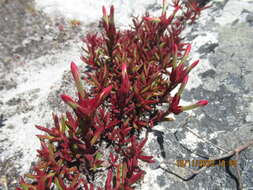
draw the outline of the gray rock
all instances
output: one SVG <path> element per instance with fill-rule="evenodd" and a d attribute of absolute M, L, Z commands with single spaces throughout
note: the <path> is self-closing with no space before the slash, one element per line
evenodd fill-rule
<path fill-rule="evenodd" d="M 4 89 L 9 90 L 12 88 L 16 88 L 17 84 L 13 79 L 7 80 L 4 79 L 0 81 L 0 91 Z"/>
<path fill-rule="evenodd" d="M 195 116 L 190 120 L 184 129 L 182 125 L 188 114 L 184 113 L 176 116 L 176 121 L 170 123 L 166 122 L 159 124 L 162 129 L 154 129 L 151 133 L 151 138 L 146 147 L 146 152 L 155 156 L 156 163 L 145 166 L 147 170 L 146 179 L 146 189 L 163 189 L 170 190 L 185 189 L 189 190 L 196 189 L 238 189 L 238 183 L 236 171 L 234 167 L 210 167 L 202 173 L 189 180 L 184 180 L 179 176 L 188 176 L 190 172 L 183 168 L 163 163 L 168 160 L 203 160 L 211 156 L 219 155 L 223 153 L 217 146 L 230 151 L 252 139 L 253 109 L 253 65 L 253 32 L 251 26 L 237 18 L 227 25 L 223 26 L 215 22 L 216 18 L 220 17 L 229 0 L 215 0 L 212 8 L 208 11 L 203 21 L 193 26 L 190 32 L 186 37 L 190 42 L 194 41 L 199 54 L 210 63 L 197 77 L 203 82 L 191 89 L 186 90 L 183 95 L 183 100 L 191 102 L 201 99 L 208 99 L 210 103 L 205 107 L 194 111 Z M 27 60 L 54 53 L 53 49 L 72 43 L 71 38 L 80 31 L 76 30 L 67 34 L 55 30 L 53 21 L 38 11 L 27 12 L 27 8 L 32 7 L 33 0 L 25 1 L 2 1 L 0 3 L 0 15 L 4 14 L 0 19 L 0 53 L 0 61 L 5 64 L 0 65 L 0 91 L 13 90 L 18 85 L 14 79 L 18 75 L 13 74 L 13 64 L 8 63 L 20 60 Z M 20 93 L 6 101 L 0 101 L 1 106 L 9 105 L 0 118 L 1 131 L 6 126 L 7 130 L 16 130 L 17 126 L 6 124 L 5 119 L 12 115 L 21 115 L 21 123 L 25 124 L 31 121 L 32 115 L 25 115 L 34 111 L 35 109 L 32 103 L 38 99 L 39 88 L 24 93 Z M 74 83 L 70 72 L 65 72 L 60 82 L 51 88 L 49 94 L 46 95 L 48 102 L 39 102 L 39 107 L 52 111 L 63 113 L 69 109 L 59 98 L 60 94 L 65 93 L 76 98 Z M 18 161 L 23 154 L 18 152 L 0 160 L 0 177 L 7 176 L 9 189 L 14 189 L 20 174 Z M 240 159 L 238 163 L 245 189 L 252 187 L 253 169 L 253 151 L 252 147 L 240 153 Z M 1 138 L 0 142 L 6 145 L 0 147 L 0 156 L 4 153 L 10 144 L 10 138 Z M 218 36 L 217 41 L 209 39 L 210 33 Z M 246 17 L 247 22 L 251 24 L 252 20 L 250 13 Z M 202 139 L 189 132 L 188 128 L 192 130 L 199 135 Z M 150 10 L 157 10 L 157 5 L 146 8 Z M 11 73 L 14 78 L 7 78 L 5 73 Z M 47 113 L 41 113 L 41 117 L 48 117 Z M 204 42 L 197 41 L 201 36 Z M 202 140 L 209 140 L 212 144 L 208 143 Z M 198 168 L 191 166 L 192 170 Z M 23 67 L 16 64 L 15 67 Z M 51 125 L 47 122 L 46 127 Z"/>
<path fill-rule="evenodd" d="M 247 15 L 246 20 L 251 26 L 253 26 L 253 13 L 251 12 Z"/>

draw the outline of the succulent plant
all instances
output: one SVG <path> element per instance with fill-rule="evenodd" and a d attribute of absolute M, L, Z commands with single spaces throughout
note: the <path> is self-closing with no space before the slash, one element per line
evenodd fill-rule
<path fill-rule="evenodd" d="M 149 128 L 153 128 L 157 123 L 168 119 L 168 114 L 178 114 L 186 110 L 197 108 L 207 104 L 207 100 L 201 100 L 195 104 L 187 106 L 180 106 L 180 99 L 188 80 L 190 72 L 200 61 L 187 65 L 187 58 L 191 49 L 191 45 L 183 42 L 180 36 L 186 25 L 193 22 L 205 7 L 200 8 L 197 3 L 190 1 L 173 0 L 171 5 L 174 9 L 171 15 L 167 16 L 167 3 L 163 0 L 163 7 L 161 16 L 156 18 L 146 15 L 139 19 L 134 17 L 132 29 L 123 31 L 117 30 L 114 23 L 114 7 L 110 7 L 110 13 L 103 7 L 103 17 L 101 22 L 104 30 L 102 34 L 88 34 L 83 40 L 86 44 L 85 55 L 80 58 L 88 67 L 89 71 L 81 73 L 75 63 L 71 62 L 71 70 L 77 90 L 78 98 L 76 99 L 64 94 L 60 98 L 73 109 L 73 113 L 67 112 L 65 116 L 59 117 L 53 114 L 54 127 L 50 129 L 40 126 L 35 126 L 46 133 L 45 135 L 37 135 L 41 142 L 41 149 L 37 151 L 40 160 L 34 167 L 32 173 L 26 175 L 27 180 L 21 179 L 20 186 L 16 190 L 47 190 L 58 189 L 62 190 L 93 189 L 117 190 L 122 189 L 129 190 L 134 189 L 136 182 L 144 178 L 145 172 L 139 163 L 144 162 L 150 163 L 154 162 L 153 157 L 145 154 L 143 149 L 148 138 L 147 133 Z M 96 182 L 95 178 L 99 172 L 104 173 L 104 184 L 101 188 Z M 92 88 L 88 91 L 84 90 L 83 82 L 87 82 Z M 158 108 L 162 105 L 166 106 L 165 111 Z M 146 134 L 144 138 L 139 138 L 142 133 Z M 172 96 L 173 89 L 178 91 Z"/>

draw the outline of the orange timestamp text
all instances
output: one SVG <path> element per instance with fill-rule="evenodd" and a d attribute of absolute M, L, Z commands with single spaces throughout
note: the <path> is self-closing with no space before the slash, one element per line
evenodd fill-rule
<path fill-rule="evenodd" d="M 227 166 L 236 167 L 237 165 L 237 160 L 176 160 L 176 165 L 179 167 L 212 167 L 216 166 L 227 167 Z"/>

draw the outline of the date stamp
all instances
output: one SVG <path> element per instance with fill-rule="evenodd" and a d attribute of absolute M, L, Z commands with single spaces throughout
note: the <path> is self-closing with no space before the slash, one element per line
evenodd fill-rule
<path fill-rule="evenodd" d="M 212 167 L 216 166 L 225 167 L 236 167 L 237 165 L 237 160 L 176 160 L 176 165 L 179 167 Z"/>

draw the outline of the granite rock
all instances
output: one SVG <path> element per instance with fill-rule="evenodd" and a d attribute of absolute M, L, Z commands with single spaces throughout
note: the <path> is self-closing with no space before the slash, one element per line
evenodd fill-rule
<path fill-rule="evenodd" d="M 183 95 L 183 105 L 202 99 L 208 99 L 210 103 L 206 107 L 176 116 L 176 121 L 170 122 L 162 122 L 150 132 L 148 144 L 145 149 L 146 153 L 155 156 L 156 164 L 144 165 L 147 173 L 144 179 L 136 189 L 147 190 L 151 189 L 172 190 L 184 189 L 189 190 L 195 189 L 199 190 L 206 189 L 238 189 L 238 178 L 234 167 L 225 167 L 219 166 L 211 167 L 189 180 L 184 180 L 181 176 L 188 176 L 190 172 L 183 168 L 167 164 L 166 161 L 187 160 L 202 160 L 225 153 L 221 149 L 229 151 L 252 140 L 253 130 L 253 56 L 252 52 L 253 46 L 252 16 L 253 8 L 253 0 L 246 0 L 240 3 L 235 0 L 214 0 L 211 8 L 206 10 L 197 22 L 191 26 L 185 34 L 185 39 L 193 45 L 189 63 L 200 58 L 201 62 L 191 74 L 189 83 Z M 62 114 L 67 108 L 59 98 L 59 94 L 66 93 L 75 97 L 74 86 L 69 69 L 69 62 L 73 60 L 79 64 L 78 59 L 81 53 L 80 43 L 76 43 L 82 35 L 79 29 L 70 30 L 66 33 L 58 32 L 57 23 L 65 20 L 52 20 L 41 12 L 34 9 L 32 0 L 27 1 L 19 0 L 7 1 L 1 0 L 0 15 L 4 14 L 0 20 L 0 61 L 4 64 L 0 65 L 0 140 L 1 144 L 0 151 L 0 179 L 7 179 L 0 182 L 0 188 L 5 187 L 3 181 L 7 182 L 8 189 L 14 189 L 19 177 L 31 169 L 31 165 L 36 161 L 36 150 L 40 147 L 35 135 L 39 133 L 34 127 L 35 123 L 50 127 L 52 125 L 51 112 Z M 244 188 L 249 189 L 253 187 L 253 146 L 241 153 L 238 162 L 238 166 L 241 173 Z M 157 4 L 146 7 L 151 11 L 155 11 L 159 8 Z M 192 117 L 184 124 L 190 113 Z M 21 61 L 26 61 L 26 64 L 16 64 Z M 208 5 L 210 1 L 202 1 Z M 18 10 L 15 12 L 9 11 L 13 9 Z M 91 28 L 85 28 L 86 32 Z"/>

